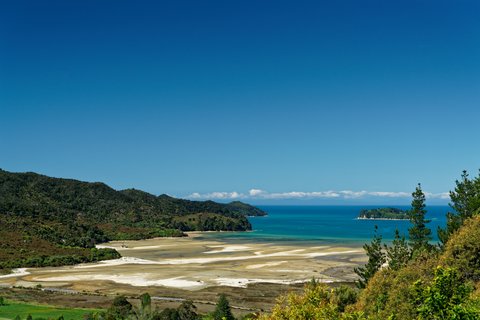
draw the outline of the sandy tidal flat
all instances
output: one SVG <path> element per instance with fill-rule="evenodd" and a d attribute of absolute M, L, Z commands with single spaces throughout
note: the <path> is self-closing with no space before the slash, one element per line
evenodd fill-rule
<path fill-rule="evenodd" d="M 115 248 L 122 254 L 122 258 L 95 263 L 64 267 L 21 269 L 16 275 L 0 278 L 0 284 L 25 286 L 39 284 L 43 286 L 79 288 L 80 283 L 82 288 L 103 289 L 116 284 L 138 287 L 156 286 L 194 290 L 215 286 L 244 287 L 253 283 L 292 284 L 308 281 L 313 277 L 323 282 L 350 281 L 356 278 L 352 269 L 365 259 L 362 247 L 279 245 L 271 243 L 250 243 L 234 244 L 216 240 L 198 239 L 193 232 L 188 238 L 160 238 L 137 241 L 115 241 L 98 246 Z"/>

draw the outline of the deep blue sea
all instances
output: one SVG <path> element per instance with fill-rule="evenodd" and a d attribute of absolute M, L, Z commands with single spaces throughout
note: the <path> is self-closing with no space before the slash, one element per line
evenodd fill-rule
<path fill-rule="evenodd" d="M 408 220 L 357 220 L 356 218 L 362 209 L 376 208 L 381 206 L 258 206 L 269 214 L 264 217 L 253 217 L 249 218 L 253 228 L 253 232 L 225 232 L 208 234 L 204 237 L 211 237 L 234 241 L 291 242 L 298 242 L 332 244 L 343 244 L 363 243 L 369 241 L 374 233 L 374 226 L 378 225 L 378 231 L 386 242 L 392 239 L 396 228 L 403 234 L 408 237 L 408 229 L 411 225 Z M 429 206 L 427 216 L 431 221 L 427 226 L 432 230 L 432 242 L 438 241 L 437 230 L 438 226 L 444 227 L 446 223 L 446 214 L 449 210 L 449 206 Z M 393 206 L 400 209 L 409 209 L 409 206 Z"/>

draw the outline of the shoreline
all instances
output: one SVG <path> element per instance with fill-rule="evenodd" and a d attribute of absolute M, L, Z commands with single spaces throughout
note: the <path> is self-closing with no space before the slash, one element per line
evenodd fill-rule
<path fill-rule="evenodd" d="M 380 220 L 397 221 L 409 221 L 409 219 L 408 218 L 404 219 L 396 218 L 368 218 L 362 217 L 358 217 L 354 220 Z"/>
<path fill-rule="evenodd" d="M 308 281 L 313 277 L 323 282 L 350 282 L 356 279 L 352 269 L 366 259 L 361 246 L 330 244 L 313 246 L 309 244 L 302 245 L 298 243 L 278 244 L 247 241 L 225 241 L 225 239 L 199 239 L 198 237 L 206 232 L 189 232 L 187 237 L 156 238 L 141 240 L 115 241 L 97 245 L 98 248 L 114 248 L 121 254 L 123 258 L 62 267 L 24 268 L 6 276 L 0 277 L 0 284 L 35 286 L 40 284 L 44 287 L 81 288 L 90 291 L 96 290 L 91 283 L 100 284 L 101 289 L 106 290 L 125 285 L 132 288 L 145 287 L 160 287 L 193 291 L 218 286 L 244 288 L 252 284 L 279 284 L 284 285 L 297 284 Z"/>

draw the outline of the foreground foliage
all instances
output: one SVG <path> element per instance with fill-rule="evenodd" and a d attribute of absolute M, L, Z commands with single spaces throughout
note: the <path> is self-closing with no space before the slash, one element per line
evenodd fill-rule
<path fill-rule="evenodd" d="M 449 224 L 440 236 L 444 241 L 438 250 L 428 242 L 431 235 L 425 215 L 425 196 L 419 184 L 413 194 L 412 209 L 408 212 L 412 226 L 409 230 L 409 242 L 396 231 L 394 240 L 390 246 L 381 246 L 381 236 L 376 232 L 371 243 L 364 246 L 368 259 L 368 264 L 355 270 L 360 278 L 358 282 L 361 291 L 346 303 L 340 303 L 334 290 L 322 285 L 316 284 L 306 286 L 303 294 L 290 294 L 280 298 L 271 313 L 260 317 L 265 320 L 308 319 L 336 320 L 345 319 L 394 320 L 409 320 L 413 319 L 430 320 L 450 319 L 455 320 L 469 320 L 480 319 L 480 179 L 469 180 L 465 171 L 461 182 L 457 181 L 457 188 L 451 194 L 451 207 L 458 211 L 448 214 Z"/>
<path fill-rule="evenodd" d="M 291 293 L 285 296 L 280 297 L 276 305 L 270 314 L 261 316 L 260 320 L 283 320 L 326 319 L 359 319 L 365 319 L 362 312 L 344 312 L 341 307 L 342 303 L 351 303 L 351 301 L 342 301 L 341 295 L 344 295 L 346 290 L 351 292 L 349 295 L 355 296 L 353 289 L 342 289 L 338 291 L 328 288 L 326 285 L 313 281 L 305 286 L 304 292 L 300 294 Z"/>
<path fill-rule="evenodd" d="M 438 267 L 435 272 L 435 276 L 431 284 L 427 286 L 421 279 L 415 282 L 413 288 L 413 303 L 416 307 L 416 312 L 419 319 L 478 319 L 480 316 L 478 301 L 469 297 L 473 289 L 470 285 L 465 284 L 458 275 L 455 269 Z"/>

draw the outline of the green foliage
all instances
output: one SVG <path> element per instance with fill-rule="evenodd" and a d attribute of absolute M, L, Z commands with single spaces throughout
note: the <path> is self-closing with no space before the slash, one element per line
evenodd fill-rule
<path fill-rule="evenodd" d="M 391 246 L 385 245 L 386 257 L 387 257 L 388 267 L 393 270 L 398 270 L 403 267 L 407 265 L 407 264 L 410 259 L 410 250 L 407 242 L 404 236 L 400 236 L 398 229 L 396 229 L 394 239 Z"/>
<path fill-rule="evenodd" d="M 215 310 L 213 314 L 213 316 L 214 320 L 234 320 L 233 314 L 232 314 L 228 299 L 226 297 L 224 294 L 221 294 L 217 302 Z"/>
<path fill-rule="evenodd" d="M 139 298 L 140 302 L 140 306 L 138 308 L 134 308 L 135 318 L 138 320 L 148 320 L 152 318 L 151 299 L 150 295 L 147 293 L 143 293 Z"/>
<path fill-rule="evenodd" d="M 98 249 L 94 248 L 90 249 L 78 249 L 72 248 L 65 251 L 71 254 L 59 255 L 47 255 L 33 256 L 26 258 L 18 258 L 15 260 L 11 259 L 0 263 L 0 268 L 8 269 L 22 267 L 39 267 L 54 266 L 71 265 L 90 262 L 95 262 L 103 260 L 120 258 L 121 256 L 116 250 L 105 248 L 107 249 Z"/>
<path fill-rule="evenodd" d="M 182 303 L 177 309 L 178 316 L 179 320 L 194 320 L 198 319 L 198 316 L 196 312 L 196 307 L 191 300 L 187 300 L 182 302 Z"/>
<path fill-rule="evenodd" d="M 5 297 L 0 297 L 0 306 L 5 306 L 6 304 L 4 298 Z"/>
<path fill-rule="evenodd" d="M 340 310 L 338 303 L 342 299 L 338 297 L 344 294 L 350 289 L 340 289 L 340 291 L 331 290 L 326 285 L 315 282 L 310 282 L 305 287 L 303 294 L 291 293 L 278 299 L 276 304 L 272 310 L 271 314 L 262 315 L 259 319 L 264 320 L 302 320 L 306 319 L 319 320 L 338 320 L 342 319 L 357 320 L 361 320 L 366 319 L 361 312 L 344 312 Z M 345 297 L 350 296 L 349 292 Z"/>
<path fill-rule="evenodd" d="M 418 319 L 430 319 L 434 320 L 439 319 L 461 319 L 472 320 L 480 318 L 480 301 L 475 301 L 469 298 L 472 291 L 472 287 L 465 284 L 460 278 L 455 270 L 450 268 L 444 268 L 438 267 L 435 272 L 435 276 L 431 285 L 427 285 L 420 280 L 415 282 L 412 289 L 413 293 L 413 301 L 418 315 Z"/>
<path fill-rule="evenodd" d="M 374 236 L 370 244 L 364 244 L 363 248 L 365 251 L 368 258 L 368 261 L 366 265 L 362 267 L 358 267 L 354 269 L 355 273 L 361 278 L 357 282 L 357 286 L 364 289 L 368 282 L 381 267 L 386 261 L 385 255 L 382 250 L 382 236 L 378 234 L 378 226 L 375 226 L 375 231 Z"/>
<path fill-rule="evenodd" d="M 445 245 L 452 234 L 457 230 L 458 230 L 465 220 L 480 213 L 480 173 L 475 179 L 469 179 L 468 173 L 464 170 L 461 176 L 461 181 L 457 180 L 455 190 L 450 192 L 450 197 L 451 201 L 450 205 L 454 212 L 447 213 L 447 224 L 445 229 L 438 227 L 438 236 L 443 246 Z"/>
<path fill-rule="evenodd" d="M 172 308 L 166 308 L 160 312 L 154 319 L 157 320 L 180 320 L 179 315 L 177 310 Z"/>
<path fill-rule="evenodd" d="M 388 208 L 362 209 L 358 217 L 360 219 L 408 219 L 408 215 L 406 211 L 397 208 L 387 207 Z"/>
<path fill-rule="evenodd" d="M 480 282 L 480 216 L 477 215 L 464 221 L 464 226 L 452 234 L 445 247 L 443 256 L 441 258 L 441 263 L 446 266 L 454 268 L 458 271 L 463 279 L 478 282 Z"/>
<path fill-rule="evenodd" d="M 125 298 L 127 297 L 120 295 L 122 296 L 117 296 L 113 301 L 112 305 L 108 310 L 106 315 L 106 319 L 109 320 L 117 320 L 128 319 L 133 313 L 133 307 L 131 303 Z"/>
<path fill-rule="evenodd" d="M 425 195 L 422 190 L 421 185 L 419 183 L 415 190 L 412 194 L 413 199 L 411 204 L 412 208 L 408 213 L 411 224 L 412 222 L 412 226 L 409 230 L 409 235 L 410 245 L 414 254 L 419 251 L 424 250 L 430 250 L 429 240 L 431 239 L 431 230 L 425 225 L 431 221 L 425 219 L 426 212 L 425 207 Z"/>
<path fill-rule="evenodd" d="M 119 296 L 114 299 L 110 308 L 105 312 L 90 313 L 86 319 L 87 320 L 119 320 L 123 319 L 136 320 L 197 320 L 199 318 L 196 312 L 196 307 L 191 300 L 183 301 L 177 309 L 167 308 L 160 312 L 157 310 L 152 310 L 151 299 L 150 295 L 148 293 L 144 293 L 139 298 L 140 302 L 138 307 L 133 306 L 124 296 Z"/>
<path fill-rule="evenodd" d="M 358 291 L 351 287 L 346 285 L 341 285 L 333 290 L 332 302 L 337 306 L 339 312 L 344 312 L 346 307 L 353 304 L 357 301 L 358 295 Z"/>

